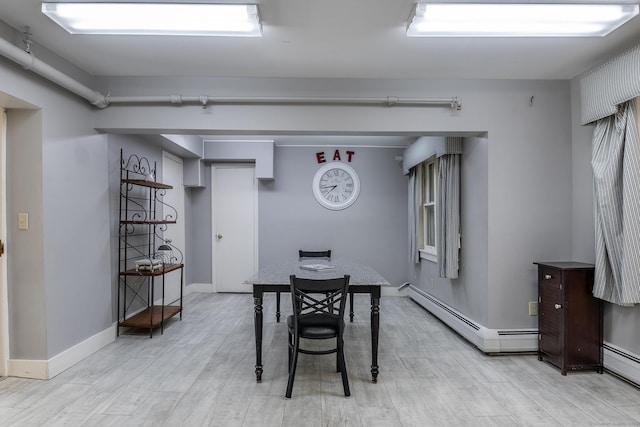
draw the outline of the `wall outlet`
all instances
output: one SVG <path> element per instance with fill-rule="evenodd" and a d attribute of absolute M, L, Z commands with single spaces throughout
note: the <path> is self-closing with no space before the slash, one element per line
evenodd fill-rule
<path fill-rule="evenodd" d="M 538 314 L 538 302 L 536 301 L 530 301 L 528 304 L 528 311 L 530 316 L 537 316 Z"/>

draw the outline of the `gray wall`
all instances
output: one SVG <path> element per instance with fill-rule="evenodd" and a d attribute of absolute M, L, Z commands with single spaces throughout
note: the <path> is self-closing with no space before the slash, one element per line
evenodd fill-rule
<path fill-rule="evenodd" d="M 185 262 L 189 265 L 185 272 L 185 284 L 195 283 L 206 284 L 212 284 L 212 243 L 211 192 L 210 186 L 211 178 L 211 172 L 210 167 L 204 167 L 204 183 L 208 185 L 203 188 L 187 188 L 185 192 L 186 239 Z"/>
<path fill-rule="evenodd" d="M 411 280 L 417 287 L 460 310 L 465 307 L 467 316 L 472 319 L 486 321 L 486 312 L 490 291 L 487 272 L 488 260 L 488 156 L 489 142 L 486 137 L 464 138 L 461 165 L 461 241 L 459 278 L 452 280 L 439 277 L 437 264 L 422 260 L 419 265 L 413 265 L 413 276 Z"/>
<path fill-rule="evenodd" d="M 333 256 L 359 259 L 372 265 L 393 284 L 399 285 L 407 280 L 407 182 L 395 157 L 402 154 L 402 148 L 321 147 L 277 146 L 275 150 L 275 180 L 259 180 L 258 192 L 259 264 L 264 265 L 285 257 L 297 256 L 298 249 L 333 249 Z M 356 203 L 346 210 L 332 211 L 323 208 L 315 200 L 310 189 L 314 174 L 319 167 L 316 161 L 316 152 L 323 151 L 333 154 L 335 148 L 343 152 L 348 149 L 356 152 L 351 163 L 358 173 L 361 181 L 361 193 Z M 211 189 L 189 189 L 188 218 L 189 253 L 194 257 L 189 262 L 193 266 L 189 283 L 211 283 Z M 210 168 L 206 168 L 206 184 L 210 183 Z"/>
<path fill-rule="evenodd" d="M 48 108 L 43 116 L 46 128 L 49 120 L 57 127 L 56 132 L 47 132 L 43 142 L 43 226 L 45 262 L 47 336 L 48 356 L 52 357 L 96 333 L 96 328 L 107 329 L 111 324 L 111 309 L 101 302 L 110 298 L 111 288 L 108 278 L 111 271 L 109 262 L 111 233 L 107 225 L 109 221 L 107 176 L 105 160 L 107 156 L 106 136 L 92 133 L 89 117 L 86 121 L 80 120 L 80 130 L 66 125 L 71 121 L 90 114 L 91 109 L 81 104 L 76 107 L 63 109 L 68 116 L 56 119 L 48 115 Z"/>
<path fill-rule="evenodd" d="M 332 256 L 353 258 L 370 264 L 392 284 L 399 285 L 407 280 L 407 178 L 403 176 L 399 162 L 394 159 L 402 154 L 402 149 L 345 147 L 292 147 L 282 146 L 276 148 L 275 181 L 261 181 L 259 188 L 259 248 L 261 264 L 274 262 L 283 257 L 297 256 L 298 249 L 332 249 Z M 361 186 L 359 198 L 351 207 L 340 211 L 331 211 L 318 204 L 312 193 L 313 176 L 320 166 L 316 161 L 316 152 L 324 151 L 331 160 L 335 149 L 355 151 L 351 165 L 359 175 Z"/>
<path fill-rule="evenodd" d="M 476 88 L 483 102 L 483 108 L 473 105 L 473 118 L 463 117 L 486 132 L 486 138 L 465 138 L 462 162 L 462 241 L 460 278 L 453 280 L 438 278 L 436 266 L 428 261 L 422 261 L 414 271 L 417 286 L 487 328 L 537 328 L 537 317 L 528 315 L 528 302 L 537 300 L 536 271 L 533 261 L 571 259 L 571 172 L 570 103 L 568 82 L 543 82 L 489 82 Z M 534 95 L 534 104 L 529 102 Z"/>
<path fill-rule="evenodd" d="M 92 128 L 93 109 L 85 102 L 7 61 L 0 60 L 0 92 L 10 95 L 0 97 L 2 103 L 8 108 L 7 173 L 7 257 L 10 359 L 47 360 L 111 326 L 110 242 L 107 169 L 106 156 L 106 138 Z M 17 230 L 17 212 L 29 212 L 29 230 Z"/>
<path fill-rule="evenodd" d="M 528 315 L 528 302 L 537 300 L 535 261 L 572 258 L 571 199 L 571 110 L 569 81 L 475 81 L 417 80 L 255 79 L 211 78 L 205 79 L 109 78 L 100 80 L 100 84 L 114 95 L 144 95 L 174 92 L 178 87 L 181 93 L 203 93 L 214 90 L 221 95 L 260 96 L 277 94 L 281 96 L 374 96 L 391 95 L 404 97 L 459 96 L 463 104 L 461 111 L 438 108 L 395 108 L 336 106 L 269 106 L 217 105 L 204 109 L 198 106 L 112 106 L 96 115 L 96 126 L 104 131 L 175 132 L 229 133 L 244 134 L 317 133 L 427 135 L 449 133 L 482 137 L 477 140 L 481 147 L 467 168 L 481 174 L 486 183 L 471 179 L 478 192 L 469 192 L 465 205 L 475 203 L 481 211 L 465 220 L 471 234 L 463 239 L 470 253 L 462 262 L 469 271 L 456 282 L 441 281 L 431 290 L 432 266 L 424 262 L 417 273 L 410 266 L 406 276 L 428 292 L 433 292 L 447 304 L 489 328 L 531 328 L 537 325 L 537 317 Z M 277 157 L 276 174 L 293 166 L 281 164 Z M 261 220 L 260 230 L 274 226 Z M 486 234 L 475 227 L 486 227 Z M 263 184 L 263 193 L 270 188 Z"/>
<path fill-rule="evenodd" d="M 387 188 L 404 188 L 401 194 L 370 197 L 364 185 L 361 199 L 347 211 L 334 213 L 315 208 L 310 190 L 305 188 L 315 170 L 304 149 L 277 148 L 275 180 L 260 185 L 260 262 L 266 262 L 275 255 L 266 249 L 276 242 L 279 253 L 290 253 L 311 239 L 349 251 L 349 255 L 361 252 L 358 239 L 371 243 L 374 264 L 395 284 L 408 279 L 488 328 L 534 328 L 538 319 L 527 315 L 527 302 L 536 299 L 535 261 L 565 259 L 591 261 L 593 231 L 588 158 L 590 131 L 575 124 L 576 89 L 566 81 L 419 80 L 227 79 L 98 78 L 96 87 L 117 95 L 216 93 L 220 95 L 461 97 L 463 110 L 403 107 L 262 106 L 113 106 L 98 112 L 77 98 L 10 63 L 0 59 L 0 90 L 33 106 L 37 112 L 10 110 L 10 118 L 22 116 L 27 128 L 14 128 L 10 122 L 8 193 L 9 234 L 7 242 L 8 256 L 11 358 L 40 360 L 49 358 L 110 327 L 113 320 L 113 238 L 112 198 L 115 146 L 140 144 L 140 137 L 107 137 L 93 129 L 119 134 L 166 132 L 260 134 L 299 133 L 432 135 L 450 133 L 466 135 L 463 165 L 463 276 L 456 281 L 435 280 L 431 289 L 432 266 L 423 262 L 417 272 L 403 260 L 407 251 L 397 235 L 406 219 L 406 207 L 394 205 L 406 193 L 405 178 L 399 175 Z M 192 224 L 204 228 L 187 227 L 187 256 L 199 261 L 186 282 L 210 282 L 209 252 L 210 202 L 207 188 L 187 191 L 187 215 Z M 639 309 L 606 308 L 606 338 L 629 351 L 640 352 L 633 325 L 640 320 Z M 385 150 L 362 150 L 367 165 L 357 164 L 363 183 L 374 182 L 376 169 L 393 176 L 400 168 Z M 331 231 L 326 235 L 311 233 L 290 214 L 295 207 L 316 220 L 330 222 L 330 230 L 344 230 L 356 211 L 365 218 L 351 237 Z M 14 223 L 16 212 L 29 211 L 31 230 L 18 234 Z M 290 227 L 296 230 L 293 243 L 277 239 Z M 388 245 L 404 255 L 394 258 Z"/>
<path fill-rule="evenodd" d="M 10 109 L 7 112 L 7 158 L 12 160 L 7 162 L 7 227 L 6 246 L 10 336 L 11 347 L 10 357 L 43 356 L 47 354 L 46 341 L 46 300 L 44 271 L 42 185 L 42 110 Z M 29 214 L 29 230 L 18 230 L 15 220 L 20 212 Z M 26 335 L 33 339 L 25 339 Z"/>

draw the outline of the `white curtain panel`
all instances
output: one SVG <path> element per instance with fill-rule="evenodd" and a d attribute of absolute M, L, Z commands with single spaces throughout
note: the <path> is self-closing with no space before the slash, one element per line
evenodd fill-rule
<path fill-rule="evenodd" d="M 457 278 L 459 269 L 459 247 L 460 225 L 460 154 L 448 154 L 439 157 L 439 175 L 437 196 L 438 216 L 438 223 L 436 241 L 438 257 L 439 276 L 447 278 Z"/>
<path fill-rule="evenodd" d="M 620 305 L 631 305 L 640 302 L 640 142 L 637 119 L 634 102 L 631 101 L 620 105 L 616 114 L 597 121 L 593 136 L 592 153 L 592 164 L 594 177 L 595 239 L 596 258 L 593 294 L 599 298 Z"/>
<path fill-rule="evenodd" d="M 409 244 L 409 250 L 410 262 L 416 264 L 420 262 L 418 237 L 420 212 L 420 199 L 417 167 L 415 167 L 410 170 L 408 189 L 408 202 Z"/>

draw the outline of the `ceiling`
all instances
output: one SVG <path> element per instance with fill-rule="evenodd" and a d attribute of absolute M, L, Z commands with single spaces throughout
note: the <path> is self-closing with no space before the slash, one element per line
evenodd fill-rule
<path fill-rule="evenodd" d="M 28 25 L 35 45 L 32 51 L 37 58 L 39 44 L 94 76 L 148 76 L 348 78 L 429 79 L 571 79 L 639 43 L 640 39 L 640 16 L 603 38 L 408 38 L 405 34 L 406 22 L 415 0 L 257 0 L 263 21 L 263 38 L 174 37 L 166 36 L 102 36 L 70 35 L 40 12 L 41 0 L 0 0 L 0 20 L 22 33 Z M 354 145 L 405 146 L 413 139 L 406 136 L 352 137 L 310 135 L 270 136 L 263 137 L 282 145 L 319 145 L 348 143 Z M 226 4 L 243 1 L 225 0 Z"/>
<path fill-rule="evenodd" d="M 41 0 L 0 0 L 0 19 L 21 32 L 29 25 L 33 40 L 89 73 L 98 76 L 196 76 L 350 78 L 382 78 L 405 79 L 439 78 L 454 79 L 569 79 L 636 45 L 640 39 L 640 16 L 603 38 L 409 38 L 405 36 L 405 24 L 415 0 L 257 0 L 263 21 L 263 38 L 174 37 L 162 36 L 102 36 L 70 35 L 40 12 Z"/>

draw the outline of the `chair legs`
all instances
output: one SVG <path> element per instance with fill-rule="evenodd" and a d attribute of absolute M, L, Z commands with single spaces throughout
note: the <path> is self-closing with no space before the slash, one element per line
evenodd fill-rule
<path fill-rule="evenodd" d="M 287 363 L 288 370 L 288 374 L 291 370 L 292 350 L 292 335 L 289 331 L 288 336 L 288 365 Z"/>
<path fill-rule="evenodd" d="M 293 337 L 290 333 L 290 337 L 292 337 L 293 341 L 289 348 L 289 366 L 287 387 L 285 396 L 287 398 L 291 398 L 296 369 L 297 365 L 298 355 L 299 338 Z"/>
<path fill-rule="evenodd" d="M 350 391 L 345 361 L 343 347 L 343 341 L 338 346 L 338 356 L 340 363 L 340 372 L 341 372 L 344 394 L 346 397 L 350 396 Z"/>
<path fill-rule="evenodd" d="M 292 334 L 289 334 L 288 368 L 288 379 L 286 393 L 286 398 L 291 398 L 293 385 L 296 371 L 299 351 L 299 339 Z M 343 348 L 345 343 L 338 337 L 337 350 L 337 371 L 341 373 L 341 375 L 345 397 L 350 396 L 350 390 Z"/>

